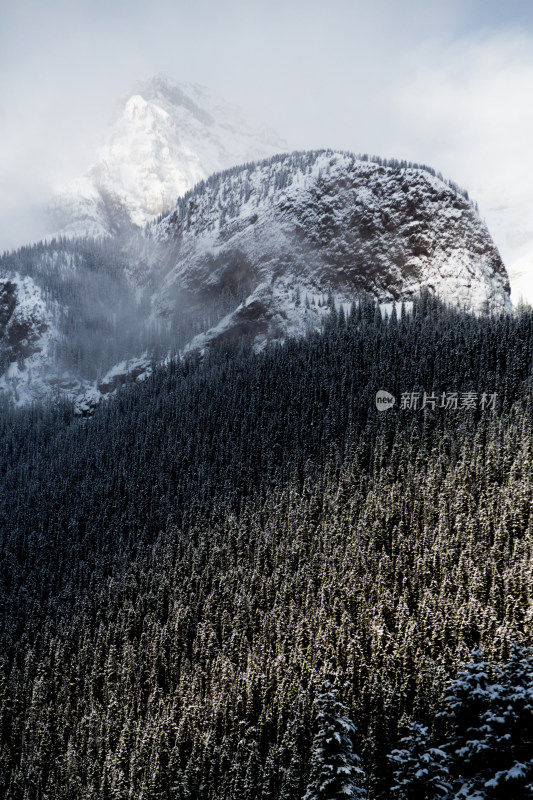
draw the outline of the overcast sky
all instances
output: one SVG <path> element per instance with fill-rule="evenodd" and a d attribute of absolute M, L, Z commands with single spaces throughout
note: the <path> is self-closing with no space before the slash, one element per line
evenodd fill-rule
<path fill-rule="evenodd" d="M 268 123 L 295 148 L 335 147 L 427 162 L 466 187 L 479 199 L 501 241 L 496 241 L 506 255 L 505 225 L 518 228 L 514 242 L 533 240 L 532 140 L 533 126 L 533 1 L 525 0 L 375 0 L 371 3 L 358 0 L 294 0 L 259 2 L 252 0 L 149 0 L 0 0 L 0 251 L 34 235 L 33 213 L 52 187 L 85 171 L 120 98 L 139 80 L 161 71 L 178 80 L 202 83 L 227 100 L 237 103 L 253 119 Z M 501 198 L 503 231 L 491 217 Z"/>

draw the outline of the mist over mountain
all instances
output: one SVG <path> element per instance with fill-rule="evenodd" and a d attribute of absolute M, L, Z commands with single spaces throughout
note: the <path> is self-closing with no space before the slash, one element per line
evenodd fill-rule
<path fill-rule="evenodd" d="M 250 124 L 239 109 L 211 95 L 206 88 L 198 85 L 177 83 L 161 73 L 135 86 L 132 93 L 121 105 L 120 115 L 112 127 L 92 166 L 84 176 L 74 180 L 52 199 L 48 208 L 49 230 L 57 235 L 78 236 L 116 235 L 140 227 L 175 204 L 177 198 L 212 173 L 244 162 L 257 160 L 287 149 L 286 143 L 271 131 Z"/>
<path fill-rule="evenodd" d="M 132 205 L 120 232 L 100 239 L 64 237 L 1 258 L 0 268 L 4 276 L 1 389 L 19 404 L 60 394 L 86 409 L 130 378 L 139 380 L 151 372 L 151 363 L 239 339 L 256 349 L 319 329 L 334 306 L 348 308 L 362 296 L 371 296 L 383 304 L 411 302 L 425 289 L 461 309 L 478 313 L 510 310 L 509 284 L 501 258 L 473 203 L 463 191 L 426 167 L 332 151 L 313 151 L 276 156 L 215 173 L 187 192 L 168 213 L 141 230 L 133 224 Z M 127 208 L 118 199 L 113 208 Z"/>

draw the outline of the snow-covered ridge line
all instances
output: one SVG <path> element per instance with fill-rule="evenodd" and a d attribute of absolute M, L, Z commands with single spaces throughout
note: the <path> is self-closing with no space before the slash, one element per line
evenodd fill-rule
<path fill-rule="evenodd" d="M 16 379 L 6 388 L 13 396 L 23 384 L 37 396 L 62 394 L 85 402 L 88 408 L 128 380 L 139 380 L 171 352 L 199 352 L 232 341 L 244 341 L 257 352 L 271 342 L 281 342 L 319 328 L 332 307 L 323 298 L 347 306 L 356 296 L 369 295 L 381 305 L 413 301 L 424 289 L 447 303 L 475 313 L 511 310 L 507 276 L 501 258 L 473 203 L 429 170 L 362 159 L 343 151 L 322 150 L 278 155 L 219 172 L 194 187 L 158 224 L 122 237 L 63 239 L 0 259 L 4 272 L 23 271 L 37 286 L 51 315 L 54 345 L 41 360 L 38 376 L 19 363 Z"/>
<path fill-rule="evenodd" d="M 174 210 L 146 232 L 147 241 L 157 242 L 153 264 L 161 269 L 162 289 L 156 300 L 156 308 L 166 314 L 169 295 L 178 290 L 196 294 L 234 284 L 237 277 L 252 290 L 261 283 L 282 277 L 295 283 L 302 282 L 315 291 L 338 291 L 348 296 L 366 291 L 382 302 L 414 298 L 424 286 L 447 301 L 475 311 L 483 307 L 502 308 L 509 306 L 509 288 L 504 266 L 486 228 L 469 199 L 428 171 L 406 167 L 386 167 L 342 151 L 324 150 L 281 155 L 211 176 L 178 201 Z"/>
<path fill-rule="evenodd" d="M 301 159 L 311 162 L 321 155 L 327 158 L 334 156 L 345 156 L 352 160 L 398 171 L 413 170 L 426 173 L 449 188 L 458 195 L 471 202 L 477 211 L 477 203 L 470 198 L 467 190 L 460 186 L 455 181 L 446 178 L 432 167 L 426 164 L 366 154 L 356 154 L 347 150 L 320 149 L 311 151 L 290 151 L 276 154 L 260 161 L 248 162 L 213 173 L 207 178 L 200 181 L 186 192 L 183 196 L 176 198 L 175 206 L 160 213 L 156 219 L 149 221 L 146 225 L 146 232 L 149 233 L 170 214 L 175 213 L 183 220 L 187 220 L 187 212 L 191 201 L 208 191 L 212 185 L 216 185 L 235 175 L 240 175 L 242 171 L 251 172 L 263 166 L 274 167 L 278 165 L 283 168 L 289 158 L 293 163 L 296 159 Z M 286 185 L 292 185 L 291 179 Z"/>

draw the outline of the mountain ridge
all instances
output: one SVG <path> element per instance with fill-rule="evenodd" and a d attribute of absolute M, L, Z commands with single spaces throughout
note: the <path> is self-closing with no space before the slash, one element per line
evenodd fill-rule
<path fill-rule="evenodd" d="M 46 301 L 46 338 L 35 316 L 31 360 L 22 351 L 6 353 L 8 365 L 0 379 L 0 389 L 19 402 L 59 395 L 73 399 L 84 413 L 127 380 L 142 380 L 156 363 L 175 354 L 199 353 L 229 341 L 244 340 L 255 350 L 319 329 L 334 306 L 348 308 L 356 297 L 370 295 L 383 306 L 413 301 L 424 288 L 450 304 L 474 313 L 510 311 L 509 282 L 499 254 L 471 199 L 454 184 L 446 183 L 430 169 L 326 150 L 280 154 L 213 174 L 180 198 L 172 211 L 141 230 L 97 241 L 68 238 L 3 259 L 1 266 L 6 282 L 16 273 L 30 278 Z M 1 339 L 5 350 L 7 325 Z"/>
<path fill-rule="evenodd" d="M 272 131 L 250 124 L 236 107 L 211 95 L 207 89 L 197 84 L 176 83 L 162 73 L 136 85 L 131 95 L 122 101 L 120 114 L 110 130 L 92 165 L 84 176 L 72 181 L 49 202 L 48 213 L 51 236 L 114 235 L 140 228 L 174 203 L 177 198 L 203 178 L 216 171 L 249 160 L 256 160 L 287 148 L 286 143 Z"/>
<path fill-rule="evenodd" d="M 223 286 L 238 276 L 250 286 L 281 279 L 280 270 L 312 295 L 335 290 L 347 297 L 355 292 L 372 293 L 381 303 L 413 298 L 423 285 L 440 294 L 442 298 L 479 311 L 485 302 L 494 309 L 508 306 L 509 286 L 501 259 L 472 202 L 454 185 L 449 185 L 424 167 L 385 166 L 382 159 L 372 162 L 341 151 L 309 151 L 275 156 L 267 161 L 241 167 L 211 177 L 179 200 L 176 209 L 149 230 L 153 239 L 167 247 L 166 257 L 156 248 L 153 263 L 163 264 L 163 291 L 155 301 L 162 310 L 173 285 L 192 294 L 196 286 Z"/>

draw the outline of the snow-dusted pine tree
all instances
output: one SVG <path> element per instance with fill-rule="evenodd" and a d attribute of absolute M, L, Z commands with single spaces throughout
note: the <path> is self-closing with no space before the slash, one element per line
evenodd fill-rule
<path fill-rule="evenodd" d="M 449 796 L 451 788 L 449 781 L 448 756 L 444 749 L 432 747 L 429 740 L 428 728 L 415 722 L 409 722 L 407 728 L 407 735 L 399 741 L 403 748 L 392 751 L 389 758 L 394 767 L 394 783 L 391 789 L 394 798 L 398 800 L 435 800 Z"/>
<path fill-rule="evenodd" d="M 449 724 L 449 749 L 451 760 L 450 770 L 454 778 L 453 800 L 508 800 L 533 800 L 533 654 L 531 649 L 513 646 L 510 661 L 499 668 L 484 661 L 481 652 L 475 652 L 473 660 L 452 683 L 445 699 L 448 709 L 441 715 Z"/>
<path fill-rule="evenodd" d="M 451 770 L 456 780 L 455 784 L 464 794 L 465 798 L 470 796 L 466 789 L 481 783 L 480 775 L 487 766 L 487 746 L 483 741 L 485 734 L 482 729 L 483 719 L 489 709 L 491 676 L 492 668 L 490 663 L 485 660 L 481 651 L 477 650 L 472 652 L 472 660 L 450 684 L 444 700 L 446 709 L 438 716 L 446 723 L 448 729 L 447 742 L 451 758 Z M 486 795 L 480 794 L 480 800 Z"/>
<path fill-rule="evenodd" d="M 321 693 L 317 698 L 314 705 L 317 731 L 313 740 L 310 776 L 305 795 L 303 800 L 362 800 L 368 796 L 363 786 L 366 777 L 363 769 L 359 766 L 360 758 L 354 751 L 352 738 L 355 731 L 355 726 L 348 716 L 348 708 L 339 701 L 337 693 L 332 687 L 330 683 L 326 682 Z"/>
<path fill-rule="evenodd" d="M 524 800 L 533 798 L 533 649 L 513 645 L 509 662 L 495 669 L 496 682 L 491 688 L 491 706 L 483 718 L 487 741 L 491 748 L 491 768 L 493 775 L 485 785 L 491 792 L 490 797 L 501 799 L 512 797 L 516 800 Z"/>

